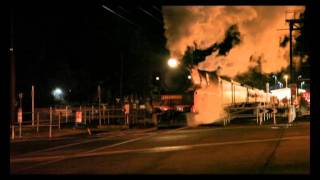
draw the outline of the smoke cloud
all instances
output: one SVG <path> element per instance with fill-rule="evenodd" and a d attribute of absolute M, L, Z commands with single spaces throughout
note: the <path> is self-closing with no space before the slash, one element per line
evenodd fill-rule
<path fill-rule="evenodd" d="M 218 50 L 218 52 L 217 56 L 222 55 L 227 55 L 227 54 L 231 49 L 234 46 L 240 43 L 240 33 L 237 25 L 231 25 L 227 31 L 226 31 L 224 40 L 220 43 L 215 43 L 209 47 L 205 49 L 199 49 L 197 44 L 198 43 L 194 42 L 194 47 L 192 47 L 188 46 L 182 58 L 183 65 L 190 68 L 190 69 L 194 66 L 196 66 L 201 62 L 205 60 L 207 56 L 211 55 L 214 52 Z"/>
<path fill-rule="evenodd" d="M 290 38 L 288 37 L 290 36 L 286 36 L 281 40 L 280 45 L 280 47 L 286 47 L 287 43 L 288 43 Z"/>
<path fill-rule="evenodd" d="M 257 58 L 261 64 L 261 72 L 266 73 L 277 72 L 288 66 L 289 60 L 288 43 L 283 43 L 281 49 L 280 44 L 284 40 L 280 38 L 285 36 L 290 32 L 278 29 L 288 29 L 288 25 L 285 22 L 285 11 L 295 11 L 304 12 L 304 6 L 163 6 L 163 12 L 165 28 L 165 33 L 167 40 L 167 47 L 170 51 L 171 55 L 181 60 L 188 52 L 197 49 L 208 50 L 204 56 L 198 60 L 198 69 L 209 71 L 214 71 L 219 67 L 221 67 L 220 75 L 234 77 L 249 70 L 249 68 L 257 65 Z"/>
<path fill-rule="evenodd" d="M 240 42 L 240 33 L 237 25 L 235 24 L 233 25 L 231 25 L 226 32 L 224 41 L 223 42 L 219 44 L 219 50 L 218 55 L 223 55 L 225 56 L 234 46 L 239 44 Z"/>

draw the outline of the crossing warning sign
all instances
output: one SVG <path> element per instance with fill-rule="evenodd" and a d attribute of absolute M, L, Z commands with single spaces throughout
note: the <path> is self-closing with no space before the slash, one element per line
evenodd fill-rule
<path fill-rule="evenodd" d="M 78 111 L 76 113 L 76 123 L 81 123 L 82 121 L 82 112 Z"/>

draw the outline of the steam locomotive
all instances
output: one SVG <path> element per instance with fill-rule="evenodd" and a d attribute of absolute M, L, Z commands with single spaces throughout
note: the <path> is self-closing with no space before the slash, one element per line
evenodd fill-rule
<path fill-rule="evenodd" d="M 209 101 L 214 101 L 214 103 L 221 103 L 222 106 L 225 107 L 235 106 L 243 104 L 269 103 L 271 99 L 271 94 L 266 92 L 263 90 L 244 85 L 235 81 L 231 80 L 224 79 L 219 77 L 217 81 L 211 82 L 212 84 L 207 85 L 207 87 L 199 87 L 195 90 L 186 94 L 182 95 L 163 95 L 162 100 L 159 105 L 158 108 L 162 114 L 158 119 L 158 126 L 178 126 L 185 125 L 187 120 L 186 113 L 197 113 L 205 111 L 209 108 L 203 106 L 210 106 L 211 103 L 205 103 Z M 212 88 L 207 88 L 211 86 Z"/>

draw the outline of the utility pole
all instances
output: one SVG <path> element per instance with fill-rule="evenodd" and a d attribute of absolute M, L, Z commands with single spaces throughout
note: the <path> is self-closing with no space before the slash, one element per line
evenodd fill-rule
<path fill-rule="evenodd" d="M 300 30 L 302 28 L 298 27 L 295 27 L 296 24 L 300 24 L 303 23 L 303 19 L 300 18 L 298 19 L 295 18 L 295 13 L 297 12 L 293 12 L 294 14 L 293 18 L 286 19 L 286 22 L 289 23 L 289 27 L 290 49 L 290 78 L 289 80 L 290 84 L 290 88 L 294 87 L 293 86 L 297 87 L 297 85 L 295 79 L 295 74 L 293 70 L 293 62 L 292 64 L 293 58 L 292 40 L 292 32 L 296 30 Z M 293 98 L 293 94 L 291 91 L 291 105 L 293 105 L 293 99 L 296 98 L 296 93 L 295 93 Z M 296 87 L 295 89 L 297 89 Z"/>
<path fill-rule="evenodd" d="M 32 126 L 34 126 L 34 114 L 35 116 L 34 112 L 35 114 L 34 109 L 34 86 L 32 85 L 31 95 L 32 97 Z"/>
<path fill-rule="evenodd" d="M 101 88 L 99 84 L 98 86 L 98 95 L 99 109 L 98 107 L 99 115 L 99 125 L 101 128 L 101 108 L 100 110 L 101 102 Z"/>
<path fill-rule="evenodd" d="M 19 93 L 18 97 L 19 95 L 19 103 L 20 101 L 19 105 L 21 110 L 22 110 L 22 103 L 23 93 Z"/>
<path fill-rule="evenodd" d="M 120 54 L 121 65 L 120 69 L 121 67 L 120 72 L 120 88 L 119 86 L 120 90 L 120 98 L 122 98 L 122 88 L 123 74 L 123 56 L 124 55 Z"/>
<path fill-rule="evenodd" d="M 10 88 L 11 96 L 10 106 L 11 114 L 10 112 L 11 123 L 13 124 L 16 119 L 16 75 L 15 77 L 16 72 L 15 65 L 14 46 L 14 25 L 13 27 L 14 21 L 14 16 L 13 7 L 11 10 L 10 25 L 11 23 L 10 30 L 10 50 L 9 48 L 10 54 L 10 73 L 11 77 L 10 82 Z"/>

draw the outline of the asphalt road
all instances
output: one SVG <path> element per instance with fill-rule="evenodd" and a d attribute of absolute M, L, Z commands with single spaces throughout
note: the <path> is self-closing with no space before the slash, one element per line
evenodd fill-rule
<path fill-rule="evenodd" d="M 11 142 L 11 174 L 18 174 L 309 174 L 310 164 L 310 127 L 309 122 L 297 122 L 290 126 L 283 124 L 276 126 L 270 125 L 257 126 L 253 124 L 237 124 L 226 127 L 207 126 L 194 128 L 186 128 L 158 130 L 154 128 L 148 129 L 135 129 L 114 131 L 109 133 L 102 133 L 89 137 L 79 137 L 51 140 Z"/>

